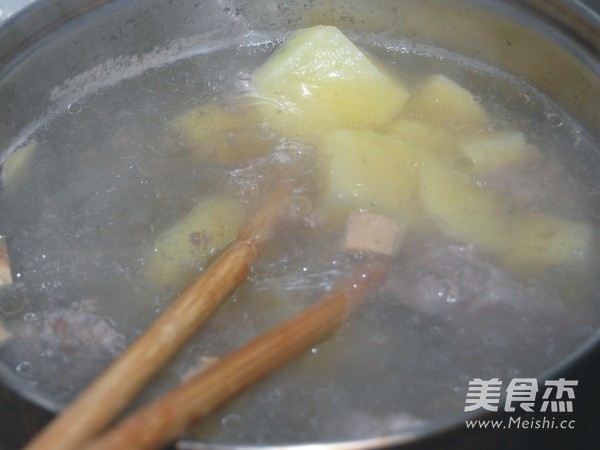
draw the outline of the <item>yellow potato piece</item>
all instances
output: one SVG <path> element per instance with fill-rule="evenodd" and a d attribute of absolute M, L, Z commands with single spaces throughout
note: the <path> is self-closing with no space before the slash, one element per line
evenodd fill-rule
<path fill-rule="evenodd" d="M 427 78 L 405 105 L 404 115 L 453 130 L 457 132 L 469 132 L 486 129 L 487 124 L 487 115 L 483 107 L 478 103 L 470 92 L 452 80 L 442 75 L 434 75 Z"/>
<path fill-rule="evenodd" d="M 9 286 L 13 283 L 10 257 L 8 252 L 8 248 L 6 243 L 6 239 L 4 236 L 0 236 L 0 289 L 4 286 Z"/>
<path fill-rule="evenodd" d="M 217 197 L 207 199 L 198 204 L 186 215 L 173 225 L 158 236 L 155 242 L 153 251 L 146 262 L 144 271 L 145 277 L 157 287 L 180 289 L 192 280 L 204 266 L 211 256 L 223 250 L 236 236 L 242 226 L 245 212 L 239 203 L 231 199 Z"/>
<path fill-rule="evenodd" d="M 471 138 L 461 143 L 460 146 L 463 155 L 471 159 L 474 163 L 475 171 L 481 174 L 515 164 L 527 162 L 531 160 L 537 153 L 534 147 L 527 143 L 524 133 L 517 131 L 504 131 L 486 135 L 480 135 Z"/>
<path fill-rule="evenodd" d="M 518 273 L 529 273 L 545 269 L 552 266 L 559 266 L 575 269 L 582 266 L 588 257 L 594 238 L 594 228 L 587 223 L 569 220 L 547 213 L 524 211 L 511 211 L 507 199 L 502 197 L 496 197 L 493 192 L 486 191 L 471 182 L 467 178 L 454 173 L 447 163 L 435 158 L 429 158 L 423 164 L 421 172 L 420 198 L 424 209 L 434 221 L 442 232 L 451 238 L 475 244 L 481 251 L 497 257 L 509 268 Z"/>
<path fill-rule="evenodd" d="M 12 333 L 7 329 L 3 323 L 1 317 L 0 319 L 0 348 L 6 342 L 12 338 Z"/>
<path fill-rule="evenodd" d="M 459 154 L 456 138 L 452 133 L 438 126 L 432 125 L 421 121 L 402 118 L 395 120 L 383 127 L 381 131 L 386 134 L 393 136 L 404 143 L 412 145 L 418 148 L 422 148 L 450 156 L 454 156 Z"/>
<path fill-rule="evenodd" d="M 10 193 L 14 192 L 26 179 L 35 152 L 37 148 L 37 141 L 30 141 L 30 142 L 19 148 L 12 153 L 2 165 L 2 185 L 5 192 Z"/>
<path fill-rule="evenodd" d="M 590 224 L 562 218 L 548 213 L 530 212 L 524 212 L 517 215 L 513 221 L 510 243 L 502 259 L 510 266 L 520 270 L 535 271 L 558 265 L 575 269 L 582 267 L 589 256 L 594 238 L 594 229 Z"/>
<path fill-rule="evenodd" d="M 498 254 L 502 253 L 506 247 L 507 231 L 510 225 L 506 215 L 506 209 L 504 203 L 487 191 L 472 183 L 468 179 L 453 172 L 450 164 L 437 158 L 431 157 L 424 162 L 421 172 L 421 182 L 419 193 L 423 208 L 444 234 L 457 240 L 474 243 L 478 248 L 487 253 Z"/>
<path fill-rule="evenodd" d="M 203 104 L 182 114 L 175 119 L 173 129 L 176 135 L 181 138 L 192 150 L 194 159 L 201 163 L 207 161 L 220 163 L 241 162 L 263 155 L 274 147 L 274 136 L 265 124 L 259 105 L 265 100 L 249 96 L 242 96 Z"/>
<path fill-rule="evenodd" d="M 332 26 L 316 26 L 296 31 L 253 75 L 253 85 L 257 94 L 273 101 L 271 105 L 264 108 L 265 115 L 274 128 L 287 137 L 313 141 L 324 133 L 343 128 L 367 129 L 381 126 L 397 115 L 410 95 L 400 82 L 375 64 L 338 29 Z"/>
<path fill-rule="evenodd" d="M 323 136 L 321 145 L 327 169 L 327 182 L 326 197 L 331 202 L 341 201 L 373 212 L 378 212 L 409 221 L 415 218 L 419 213 L 417 201 L 417 192 L 419 176 L 419 165 L 420 151 L 388 136 L 370 131 L 341 130 Z"/>

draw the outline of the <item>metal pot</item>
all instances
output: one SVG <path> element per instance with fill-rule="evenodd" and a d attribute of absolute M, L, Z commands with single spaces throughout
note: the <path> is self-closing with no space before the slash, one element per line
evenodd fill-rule
<path fill-rule="evenodd" d="M 330 24 L 363 32 L 384 33 L 391 38 L 397 36 L 432 45 L 476 59 L 514 75 L 538 89 L 558 104 L 600 139 L 600 17 L 582 2 L 562 0 L 468 0 L 420 1 L 384 0 L 377 2 L 331 0 L 326 2 L 298 1 L 277 2 L 219 1 L 180 1 L 41 0 L 6 22 L 0 30 L 0 149 L 9 149 L 31 130 L 32 123 L 52 111 L 64 110 L 70 103 L 117 80 L 130 77 L 177 58 L 189 48 L 203 42 L 212 43 L 256 30 L 282 34 L 289 30 L 317 24 Z M 567 360 L 540 375 L 540 379 L 570 377 L 580 381 L 576 409 L 577 430 L 559 434 L 553 430 L 535 435 L 466 430 L 462 414 L 425 426 L 420 430 L 366 441 L 330 445 L 341 448 L 384 447 L 404 444 L 462 448 L 482 444 L 504 448 L 518 448 L 522 445 L 551 447 L 571 439 L 583 446 L 594 433 L 594 427 L 600 417 L 598 410 L 594 411 L 594 400 L 599 398 L 599 388 L 594 383 L 600 373 L 600 333 L 596 334 Z M 0 364 L 0 375 L 7 386 L 35 404 L 50 410 L 58 408 L 41 393 L 25 385 L 7 368 Z M 199 442 L 181 441 L 178 448 L 204 448 Z M 586 161 L 595 161 L 596 155 L 578 155 Z"/>

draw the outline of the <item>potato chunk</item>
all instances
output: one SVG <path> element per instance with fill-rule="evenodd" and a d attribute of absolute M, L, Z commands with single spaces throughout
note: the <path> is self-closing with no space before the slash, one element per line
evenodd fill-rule
<path fill-rule="evenodd" d="M 7 341 L 11 339 L 12 335 L 12 334 L 6 327 L 3 323 L 1 317 L 0 320 L 0 347 Z"/>
<path fill-rule="evenodd" d="M 405 114 L 436 125 L 461 132 L 485 129 L 487 124 L 487 115 L 483 107 L 478 103 L 470 92 L 452 80 L 442 75 L 435 75 L 426 79 L 423 85 L 418 89 L 405 106 Z"/>
<path fill-rule="evenodd" d="M 480 135 L 462 142 L 460 146 L 463 154 L 474 162 L 476 172 L 481 174 L 515 164 L 527 162 L 534 158 L 537 153 L 534 148 L 528 144 L 523 133 L 518 131 L 506 131 L 485 135 Z"/>
<path fill-rule="evenodd" d="M 380 212 L 394 218 L 398 217 L 408 221 L 416 217 L 419 211 L 416 202 L 419 168 L 419 151 L 388 136 L 369 131 L 341 130 L 324 136 L 321 144 L 328 168 L 326 197 L 331 201 L 340 201 L 348 203 L 354 207 L 363 208 L 373 212 Z"/>
<path fill-rule="evenodd" d="M 5 238 L 2 236 L 0 236 L 0 287 L 10 285 L 12 284 L 12 276 L 11 265 Z"/>
<path fill-rule="evenodd" d="M 508 264 L 520 270 L 535 271 L 558 265 L 574 269 L 580 268 L 587 259 L 591 250 L 594 234 L 593 228 L 590 224 L 566 219 L 548 213 L 524 212 L 517 215 L 514 219 L 508 249 L 502 257 Z"/>
<path fill-rule="evenodd" d="M 555 265 L 577 270 L 587 258 L 593 241 L 594 230 L 588 223 L 569 220 L 549 213 L 532 212 L 527 210 L 512 210 L 507 199 L 485 190 L 472 183 L 466 178 L 453 173 L 447 165 L 437 160 L 431 159 L 425 162 L 422 171 L 422 180 L 419 192 L 423 207 L 444 234 L 455 239 L 475 244 L 479 249 L 488 254 L 499 258 L 508 267 L 519 273 L 532 273 Z"/>
<path fill-rule="evenodd" d="M 37 148 L 37 141 L 31 141 L 13 152 L 2 165 L 2 186 L 5 192 L 10 193 L 16 190 L 25 180 L 35 153 Z"/>
<path fill-rule="evenodd" d="M 453 172 L 450 164 L 434 158 L 429 158 L 425 162 L 421 172 L 420 199 L 424 209 L 444 233 L 452 238 L 466 242 L 471 242 L 486 253 L 500 254 L 505 250 L 508 225 L 504 203 L 487 191 L 472 183 L 468 179 Z"/>
<path fill-rule="evenodd" d="M 154 284 L 161 287 L 180 288 L 191 281 L 203 267 L 211 256 L 226 247 L 236 236 L 242 226 L 244 217 L 243 209 L 238 202 L 225 198 L 208 198 L 198 204 L 186 215 L 158 236 L 154 244 L 154 250 L 148 259 L 145 266 L 145 277 Z"/>
<path fill-rule="evenodd" d="M 378 67 L 339 30 L 332 26 L 316 26 L 296 31 L 253 75 L 253 84 L 257 94 L 274 100 L 280 107 L 268 107 L 264 109 L 269 122 L 277 130 L 287 137 L 313 140 L 323 133 L 343 128 L 363 129 L 379 127 L 393 118 L 402 108 L 410 94 L 402 84 Z"/>
<path fill-rule="evenodd" d="M 384 127 L 381 131 L 392 136 L 397 139 L 416 148 L 425 149 L 445 155 L 452 156 L 460 154 L 456 138 L 453 134 L 441 127 L 420 121 L 402 118 L 393 121 Z"/>
<path fill-rule="evenodd" d="M 243 162 L 266 153 L 275 145 L 273 134 L 267 131 L 258 105 L 264 101 L 255 97 L 246 96 L 214 102 L 205 103 L 180 115 L 175 119 L 173 128 L 176 135 L 180 137 L 191 149 L 194 159 L 201 163 L 208 160 L 219 163 Z"/>

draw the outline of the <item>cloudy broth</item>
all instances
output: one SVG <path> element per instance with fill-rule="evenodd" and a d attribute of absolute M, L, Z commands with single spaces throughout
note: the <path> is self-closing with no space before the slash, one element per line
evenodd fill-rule
<path fill-rule="evenodd" d="M 205 199 L 224 194 L 239 204 L 247 221 L 267 191 L 287 173 L 296 172 L 303 181 L 294 191 L 295 211 L 283 220 L 250 275 L 143 395 L 148 399 L 185 379 L 189 374 L 316 301 L 362 258 L 341 252 L 338 244 L 344 232 L 344 218 L 321 217 L 319 198 L 324 185 L 318 147 L 272 131 L 268 123 L 250 128 L 269 149 L 254 157 L 226 159 L 194 158 L 194 151 L 173 127 L 176 118 L 187 110 L 218 99 L 233 105 L 251 92 L 251 75 L 280 42 L 262 39 L 185 58 L 92 93 L 49 117 L 29 138 L 37 147 L 24 184 L 0 196 L 0 233 L 7 238 L 15 284 L 0 291 L 0 315 L 13 336 L 0 350 L 0 358 L 23 380 L 59 406 L 68 403 L 82 389 L 177 296 L 183 286 L 168 283 L 157 287 L 145 274 L 158 236 Z M 585 266 L 577 269 L 555 267 L 522 277 L 471 244 L 442 234 L 426 217 L 422 227 L 409 229 L 398 255 L 391 263 L 389 278 L 333 338 L 316 347 L 217 411 L 211 418 L 188 432 L 191 437 L 222 443 L 268 444 L 367 438 L 400 431 L 463 411 L 469 379 L 536 377 L 560 362 L 592 335 L 600 319 L 596 302 L 598 258 L 595 235 L 598 224 L 597 160 L 597 145 L 564 111 L 518 80 L 476 62 L 430 48 L 382 40 L 372 35 L 351 35 L 359 46 L 379 58 L 414 91 L 424 77 L 441 73 L 467 88 L 488 111 L 490 131 L 521 130 L 541 154 L 540 164 L 531 171 L 481 179 L 481 188 L 513 193 L 532 211 L 550 211 L 570 220 L 593 224 L 594 237 Z M 443 306 L 422 300 L 438 296 Z"/>

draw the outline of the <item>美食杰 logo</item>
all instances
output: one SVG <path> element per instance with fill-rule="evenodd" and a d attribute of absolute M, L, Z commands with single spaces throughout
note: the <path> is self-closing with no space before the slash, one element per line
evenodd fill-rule
<path fill-rule="evenodd" d="M 541 417 L 509 417 L 508 420 L 502 419 L 497 420 L 483 419 L 466 421 L 467 428 L 490 428 L 573 429 L 575 425 L 575 420 L 569 420 L 563 416 L 557 419 L 556 415 L 573 412 L 573 401 L 575 397 L 575 389 L 578 385 L 578 381 L 561 378 L 554 380 L 546 380 L 541 387 L 536 378 L 513 378 L 503 390 L 503 383 L 498 377 L 487 380 L 475 378 L 469 382 L 464 411 L 469 412 L 480 410 L 492 412 L 503 411 L 507 413 L 523 412 L 528 413 L 538 413 Z M 558 413 L 551 417 L 547 417 L 547 413 Z"/>

